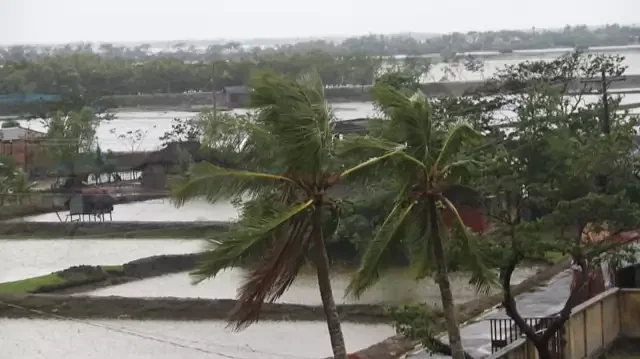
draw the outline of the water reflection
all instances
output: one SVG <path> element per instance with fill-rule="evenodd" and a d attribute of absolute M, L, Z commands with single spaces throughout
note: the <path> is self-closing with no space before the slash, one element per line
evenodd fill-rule
<path fill-rule="evenodd" d="M 96 290 L 88 294 L 100 296 L 155 297 L 194 297 L 220 299 L 225 298 L 235 298 L 237 290 L 243 279 L 244 270 L 237 268 L 224 271 L 214 278 L 203 282 L 197 285 L 192 285 L 189 276 L 185 273 L 173 274 Z M 366 292 L 357 300 L 350 297 L 345 297 L 345 292 L 351 276 L 348 272 L 333 270 L 332 278 L 333 289 L 336 302 L 341 304 L 356 303 L 379 304 L 398 304 L 419 301 L 434 306 L 440 306 L 440 294 L 437 286 L 431 278 L 416 283 L 405 269 L 398 268 L 389 272 L 373 287 Z M 313 273 L 305 272 L 300 275 L 289 290 L 280 298 L 279 302 L 312 305 L 321 305 L 316 278 Z M 461 273 L 454 273 L 450 276 L 454 297 L 460 303 L 478 298 L 474 287 L 468 284 L 469 279 L 468 275 Z M 512 282 L 516 284 L 532 275 L 536 272 L 537 268 L 526 268 L 515 271 Z"/>
<path fill-rule="evenodd" d="M 165 254 L 180 254 L 198 252 L 202 247 L 202 241 L 194 240 L 147 239 L 141 240 L 106 240 L 84 239 L 79 238 L 71 240 L 60 239 L 52 240 L 0 240 L 0 282 L 19 280 L 31 277 L 43 275 L 77 265 L 119 265 L 134 260 L 149 256 Z"/>
<path fill-rule="evenodd" d="M 97 321 L 19 320 L 0 320 L 0 336 L 4 345 L 2 357 L 12 359 L 24 358 L 35 359 L 172 359 L 180 358 L 199 359 L 279 359 L 288 358 L 292 359 L 321 358 L 332 354 L 326 325 L 322 322 L 260 322 L 241 332 L 232 332 L 225 328 L 226 323 L 215 321 L 189 322 L 163 321 Z M 380 341 L 394 334 L 390 325 L 361 325 L 343 322 L 342 326 L 348 350 L 355 351 Z"/>

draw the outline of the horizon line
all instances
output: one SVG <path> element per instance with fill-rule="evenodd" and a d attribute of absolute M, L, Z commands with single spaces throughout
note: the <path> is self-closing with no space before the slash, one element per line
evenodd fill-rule
<path fill-rule="evenodd" d="M 595 25 L 591 24 L 567 24 L 557 27 L 548 27 L 540 28 L 533 26 L 527 29 L 522 29 L 504 28 L 498 29 L 476 30 L 441 32 L 422 32 L 414 31 L 378 32 L 357 33 L 345 34 L 331 34 L 317 35 L 297 36 L 287 37 L 283 36 L 277 37 L 248 37 L 226 38 L 222 37 L 216 38 L 201 38 L 150 40 L 128 40 L 124 41 L 110 40 L 97 40 L 91 41 L 83 40 L 79 40 L 64 42 L 43 42 L 39 43 L 35 42 L 27 43 L 0 43 L 0 47 L 25 46 L 59 46 L 81 44 L 119 44 L 123 45 L 144 44 L 195 42 L 205 42 L 218 43 L 239 42 L 242 44 L 249 42 L 267 42 L 282 41 L 298 43 L 313 40 L 337 41 L 330 38 L 339 38 L 343 40 L 348 38 L 372 35 L 398 36 L 399 35 L 413 36 L 418 35 L 433 37 L 442 36 L 457 33 L 463 33 L 476 32 L 481 33 L 507 31 L 527 31 L 532 30 L 553 32 L 560 31 L 567 26 L 573 27 L 582 26 L 592 29 L 602 28 L 613 25 L 633 27 L 632 28 L 640 27 L 638 23 L 628 24 L 613 22 L 615 23 L 603 23 Z"/>

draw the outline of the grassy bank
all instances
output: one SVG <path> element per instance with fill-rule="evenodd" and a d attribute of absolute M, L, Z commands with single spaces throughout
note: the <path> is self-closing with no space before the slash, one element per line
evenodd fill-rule
<path fill-rule="evenodd" d="M 217 234 L 226 231 L 225 227 L 218 224 L 199 224 L 193 223 L 191 227 L 189 223 L 143 222 L 80 222 L 62 223 L 34 222 L 5 223 L 0 229 L 0 240 L 28 240 L 33 239 L 44 240 L 77 239 L 81 240 L 88 239 L 190 239 L 199 240 L 207 238 L 214 238 Z"/>
<path fill-rule="evenodd" d="M 39 293 L 46 293 L 73 287 L 104 281 L 113 276 L 121 277 L 124 273 L 124 266 L 111 266 L 79 266 L 41 276 L 10 282 L 0 283 L 0 294 Z"/>

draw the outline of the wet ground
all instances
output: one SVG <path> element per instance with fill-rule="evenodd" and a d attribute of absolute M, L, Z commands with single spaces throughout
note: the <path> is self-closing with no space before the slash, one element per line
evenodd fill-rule
<path fill-rule="evenodd" d="M 2 359 L 13 359 L 174 359 L 178 358 L 203 359 L 315 359 L 331 355 L 331 348 L 325 322 L 262 322 L 236 334 L 225 327 L 226 323 L 215 321 L 193 322 L 167 321 L 135 321 L 121 320 L 113 321 L 7 320 L 0 319 L 0 337 L 2 341 Z M 349 352 L 372 345 L 394 334 L 393 329 L 386 325 L 363 325 L 343 323 L 342 327 Z"/>
<path fill-rule="evenodd" d="M 572 278 L 570 271 L 565 271 L 554 278 L 547 286 L 538 288 L 536 291 L 525 293 L 517 297 L 517 305 L 519 310 L 523 317 L 541 317 L 550 315 L 560 311 L 569 295 L 570 285 Z M 461 334 L 464 348 L 470 354 L 476 358 L 481 358 L 491 354 L 489 319 L 496 318 L 508 318 L 503 309 L 497 309 L 483 316 L 473 323 L 461 328 Z M 429 353 L 422 351 L 407 357 L 411 359 L 422 359 L 435 358 Z M 435 356 L 445 358 L 447 356 Z M 446 335 L 444 340 L 446 343 Z"/>

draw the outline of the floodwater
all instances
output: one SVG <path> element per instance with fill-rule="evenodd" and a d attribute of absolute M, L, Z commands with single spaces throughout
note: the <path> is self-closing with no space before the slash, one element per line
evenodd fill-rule
<path fill-rule="evenodd" d="M 174 118 L 191 118 L 197 116 L 196 112 L 173 111 L 144 111 L 139 112 L 118 112 L 114 120 L 101 123 L 97 131 L 98 142 L 103 150 L 122 151 L 150 151 L 160 149 L 162 144 L 159 139 L 163 134 L 171 129 L 171 123 Z M 490 78 L 497 70 L 502 68 L 506 65 L 513 65 L 525 61 L 546 60 L 553 60 L 558 55 L 548 54 L 540 57 L 524 56 L 520 57 L 514 56 L 484 60 L 484 69 L 480 72 L 470 72 L 462 68 L 452 68 L 455 75 L 455 80 L 462 81 L 482 80 Z M 363 102 L 337 103 L 332 106 L 338 119 L 343 120 L 368 117 L 377 115 L 371 103 Z M 629 66 L 626 75 L 640 74 L 640 52 L 625 52 L 626 59 L 625 64 Z M 144 132 L 144 138 L 140 141 L 135 142 L 119 139 L 116 135 L 138 130 Z M 424 81 L 439 81 L 444 73 L 444 66 L 440 64 L 435 66 Z M 43 124 L 39 119 L 29 121 L 22 121 L 22 126 L 41 131 L 46 130 Z M 623 103 L 640 103 L 640 94 L 625 96 Z M 234 112 L 242 113 L 248 111 L 245 109 L 238 109 Z M 115 129 L 115 134 L 110 132 Z"/>
<path fill-rule="evenodd" d="M 71 240 L 64 239 L 50 240 L 0 240 L 0 282 L 14 281 L 36 276 L 44 275 L 76 265 L 120 265 L 133 260 L 156 255 L 169 254 L 181 254 L 197 252 L 202 248 L 202 241 L 196 240 L 147 239 L 139 240 L 113 239 L 106 240 L 86 239 L 79 238 Z"/>
<path fill-rule="evenodd" d="M 104 321 L 0 319 L 0 337 L 2 341 L 2 359 L 9 359 L 174 359 L 178 358 L 201 359 L 314 359 L 331 356 L 331 348 L 326 326 L 323 322 L 260 322 L 241 332 L 233 332 L 225 328 L 226 323 L 218 321 L 183 322 L 175 321 L 132 321 L 128 320 Z M 353 352 L 383 340 L 394 334 L 393 329 L 386 325 L 365 325 L 342 323 L 347 349 Z"/>
<path fill-rule="evenodd" d="M 243 281 L 245 270 L 235 268 L 224 271 L 216 277 L 195 285 L 191 284 L 191 278 L 185 273 L 172 274 L 140 281 L 100 289 L 81 295 L 141 297 L 193 297 L 217 299 L 235 298 L 239 284 Z M 350 272 L 334 270 L 332 274 L 332 281 L 334 297 L 338 304 L 405 304 L 417 301 L 436 307 L 440 306 L 440 295 L 438 287 L 433 280 L 429 278 L 418 282 L 412 279 L 411 275 L 404 269 L 398 268 L 384 275 L 378 283 L 366 292 L 358 299 L 345 296 L 345 292 L 350 279 Z M 313 272 L 307 271 L 299 276 L 288 291 L 280 298 L 278 302 L 311 305 L 321 305 L 316 277 Z M 454 297 L 458 303 L 463 303 L 478 297 L 474 287 L 468 284 L 469 277 L 462 273 L 454 273 L 450 275 Z M 523 268 L 516 271 L 513 280 L 515 284 L 535 274 L 537 268 Z"/>
<path fill-rule="evenodd" d="M 182 207 L 178 208 L 168 199 L 157 199 L 153 200 L 115 205 L 112 215 L 113 221 L 134 222 L 178 222 L 201 221 L 233 221 L 238 219 L 238 211 L 230 202 L 219 202 L 215 204 L 210 204 L 204 201 L 192 201 L 187 203 Z M 59 222 L 58 214 L 64 220 L 69 211 L 62 211 L 58 213 L 49 213 L 25 217 L 17 219 L 21 221 L 46 222 Z"/>

